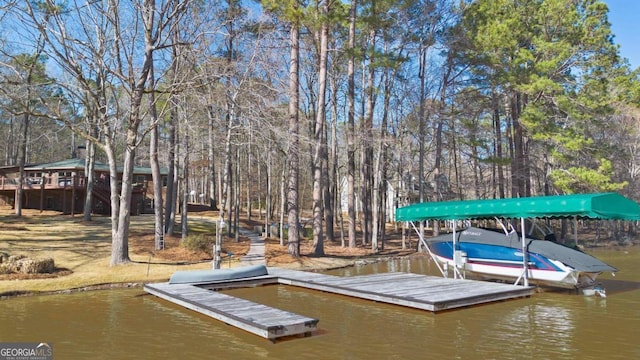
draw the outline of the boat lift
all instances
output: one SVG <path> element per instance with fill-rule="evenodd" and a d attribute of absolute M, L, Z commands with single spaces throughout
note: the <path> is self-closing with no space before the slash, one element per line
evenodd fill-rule
<path fill-rule="evenodd" d="M 465 252 L 456 249 L 457 247 L 456 227 L 454 223 L 452 235 L 454 268 L 453 273 L 454 279 L 459 278 L 465 278 L 464 274 L 460 272 L 460 268 L 464 269 L 464 265 L 468 259 Z M 522 231 L 522 243 L 523 265 L 523 271 L 513 284 L 517 285 L 522 279 L 524 287 L 529 285 L 528 277 L 528 252 L 526 244 L 526 235 L 524 231 Z M 418 235 L 419 241 L 427 251 L 443 276 L 444 277 L 448 277 L 448 270 L 442 268 L 436 259 L 428 244 L 424 239 L 423 235 L 415 225 L 414 222 L 409 222 Z M 525 222 L 524 218 L 521 218 L 521 228 L 524 229 Z M 508 233 L 505 228 L 505 233 Z M 501 225 L 503 224 L 499 221 L 498 221 Z"/>
<path fill-rule="evenodd" d="M 470 200 L 418 203 L 396 209 L 396 221 L 403 221 L 410 222 L 418 235 L 420 243 L 425 247 L 443 275 L 447 276 L 445 271 L 436 260 L 435 256 L 424 239 L 422 234 L 412 222 L 416 221 L 437 220 L 463 220 L 501 218 L 520 219 L 522 242 L 522 273 L 516 280 L 515 285 L 521 281 L 525 287 L 529 285 L 529 259 L 526 241 L 525 219 L 536 218 L 571 218 L 575 220 L 579 218 L 610 220 L 623 220 L 636 221 L 640 220 L 640 205 L 634 201 L 616 193 L 605 193 L 579 194 L 515 198 L 505 199 L 492 199 Z M 464 253 L 457 249 L 456 227 L 453 225 L 453 244 L 454 278 L 464 277 L 459 268 L 464 268 L 466 257 Z"/>

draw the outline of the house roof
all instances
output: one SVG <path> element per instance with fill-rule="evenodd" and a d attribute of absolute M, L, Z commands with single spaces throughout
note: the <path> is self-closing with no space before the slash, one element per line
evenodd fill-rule
<path fill-rule="evenodd" d="M 68 159 L 50 163 L 41 164 L 26 166 L 24 171 L 45 171 L 52 170 L 50 171 L 71 170 L 85 170 L 85 159 L 77 158 L 71 158 L 73 159 Z M 147 175 L 151 174 L 151 167 L 134 167 L 133 174 Z M 97 161 L 95 163 L 95 171 L 108 172 L 109 168 L 107 164 Z M 161 175 L 167 175 L 168 171 L 165 169 L 161 169 Z M 118 166 L 117 170 L 120 174 L 122 171 L 122 166 Z"/>
<path fill-rule="evenodd" d="M 499 199 L 494 199 L 419 203 L 396 209 L 396 221 L 449 220 L 458 220 L 500 217 L 501 218 L 540 218 L 545 217 L 554 218 L 573 217 L 599 219 L 640 220 L 640 205 L 634 201 L 616 193 L 597 193 L 593 194 L 581 194 Z"/>

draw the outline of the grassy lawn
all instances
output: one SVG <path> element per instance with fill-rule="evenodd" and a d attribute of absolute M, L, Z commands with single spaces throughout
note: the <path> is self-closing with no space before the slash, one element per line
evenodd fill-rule
<path fill-rule="evenodd" d="M 81 214 L 74 217 L 53 212 L 40 212 L 36 210 L 24 210 L 22 218 L 17 218 L 11 209 L 0 207 L 0 253 L 11 255 L 24 255 L 34 258 L 53 258 L 57 271 L 53 274 L 27 275 L 10 274 L 0 275 L 0 297 L 4 296 L 100 287 L 137 285 L 149 282 L 167 281 L 174 271 L 211 268 L 211 251 L 190 251 L 181 246 L 179 236 L 165 238 L 165 249 L 160 251 L 154 249 L 154 224 L 152 215 L 131 216 L 129 239 L 129 254 L 131 263 L 110 268 L 111 236 L 110 218 L 94 216 L 92 222 L 83 222 Z M 402 245 L 398 229 L 389 229 L 384 249 L 374 253 L 369 247 L 359 244 L 354 248 L 342 246 L 339 229 L 336 229 L 336 239 L 324 243 L 325 256 L 314 255 L 312 238 L 301 238 L 300 257 L 290 256 L 286 244 L 281 245 L 279 238 L 268 238 L 265 242 L 265 257 L 267 265 L 305 270 L 320 270 L 349 266 L 360 260 L 375 261 L 386 258 L 415 254 L 415 241 L 405 249 Z M 196 209 L 193 214 L 190 208 L 189 215 L 189 236 L 214 236 L 215 228 L 212 223 L 218 216 L 217 212 Z M 223 237 L 222 252 L 223 259 L 222 268 L 238 266 L 238 259 L 249 251 L 249 240 L 241 236 L 239 243 L 232 238 Z M 259 220 L 240 217 L 240 226 L 249 229 L 261 224 Z M 229 251 L 235 255 L 230 258 L 225 257 Z M 178 223 L 176 231 L 181 231 Z"/>
<path fill-rule="evenodd" d="M 12 255 L 24 255 L 37 258 L 52 257 L 59 271 L 46 277 L 10 274 L 0 276 L 0 295 L 55 291 L 82 288 L 110 284 L 121 284 L 166 281 L 174 271 L 192 269 L 211 269 L 211 253 L 189 251 L 180 246 L 180 238 L 166 238 L 166 250 L 154 251 L 153 224 L 152 214 L 131 217 L 129 242 L 130 264 L 112 267 L 109 266 L 111 247 L 111 227 L 109 217 L 94 217 L 91 222 L 83 222 L 81 216 L 65 216 L 57 213 L 26 210 L 21 218 L 17 218 L 10 209 L 0 209 L 0 252 Z M 206 234 L 213 236 L 214 229 L 207 221 L 195 217 L 190 221 L 189 234 Z M 246 239 L 237 244 L 231 239 L 223 241 L 223 250 L 233 251 L 236 260 L 248 251 L 249 243 Z M 230 266 L 225 260 L 223 267 Z"/>

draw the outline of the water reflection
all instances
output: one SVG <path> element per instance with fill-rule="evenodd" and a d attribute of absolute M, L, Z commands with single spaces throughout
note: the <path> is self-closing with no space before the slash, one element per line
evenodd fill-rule
<path fill-rule="evenodd" d="M 425 256 L 418 256 L 411 258 L 403 258 L 366 264 L 358 264 L 352 267 L 345 268 L 328 271 L 326 273 L 334 275 L 345 276 L 351 276 L 393 272 L 404 272 L 440 276 L 440 273 L 436 265 Z"/>
<path fill-rule="evenodd" d="M 533 304 L 513 310 L 487 330 L 484 342 L 489 343 L 496 338 L 505 340 L 509 344 L 520 344 L 509 349 L 505 349 L 505 353 L 515 356 L 524 348 L 536 349 L 536 357 L 553 358 L 572 355 L 573 351 L 572 341 L 574 335 L 575 324 L 573 318 L 574 314 L 571 309 L 543 304 Z"/>

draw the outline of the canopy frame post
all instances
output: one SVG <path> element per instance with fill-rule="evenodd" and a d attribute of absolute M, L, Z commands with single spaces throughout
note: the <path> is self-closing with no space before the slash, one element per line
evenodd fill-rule
<path fill-rule="evenodd" d="M 574 235 L 575 247 L 578 248 L 578 228 L 577 230 L 578 224 L 578 219 L 577 215 L 574 215 L 573 219 L 574 221 Z"/>
<path fill-rule="evenodd" d="M 521 229 L 522 247 L 523 267 L 523 271 L 519 277 L 518 277 L 513 285 L 517 285 L 520 281 L 520 279 L 523 279 L 523 286 L 529 286 L 528 275 L 528 254 L 526 242 L 525 221 L 524 217 L 521 217 Z"/>
<path fill-rule="evenodd" d="M 459 279 L 457 278 L 463 279 L 464 277 L 460 271 L 458 265 L 459 265 L 457 260 L 458 256 L 461 256 L 458 254 L 459 248 L 456 235 L 456 229 L 457 225 L 455 220 L 454 219 L 452 229 L 453 227 L 453 233 L 452 231 L 453 238 L 452 243 L 453 247 L 452 258 L 454 270 L 454 279 Z"/>
<path fill-rule="evenodd" d="M 415 225 L 413 221 L 409 221 L 409 222 L 418 235 L 419 240 L 422 245 L 427 249 L 427 251 L 441 273 L 443 277 L 446 277 L 445 271 L 442 269 L 435 256 L 431 250 L 427 243 L 424 239 L 423 235 Z"/>

